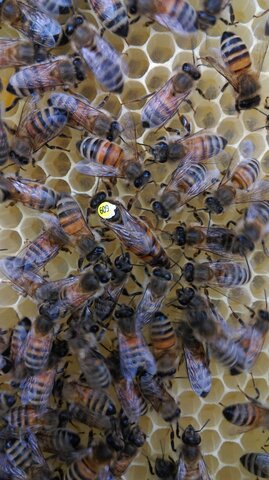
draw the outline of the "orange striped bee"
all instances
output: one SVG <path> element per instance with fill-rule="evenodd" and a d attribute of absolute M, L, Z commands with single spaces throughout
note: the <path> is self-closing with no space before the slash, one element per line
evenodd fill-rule
<path fill-rule="evenodd" d="M 34 94 L 42 94 L 48 91 L 54 90 L 57 87 L 67 88 L 75 87 L 84 80 L 86 76 L 81 58 L 77 56 L 70 58 L 67 56 L 60 56 L 55 58 L 39 63 L 28 66 L 21 69 L 10 77 L 7 87 L 7 91 L 20 98 Z"/>
<path fill-rule="evenodd" d="M 1 174 L 0 179 L 0 192 L 1 202 L 7 200 L 11 200 L 11 202 L 19 202 L 30 208 L 48 211 L 55 208 L 58 200 L 60 198 L 60 194 L 51 188 L 34 181 L 17 177 L 5 177 Z"/>
<path fill-rule="evenodd" d="M 125 6 L 123 1 L 113 0 L 88 0 L 91 6 L 95 12 L 105 28 L 109 29 L 112 32 L 124 38 L 128 36 L 129 24 L 126 6 Z"/>
<path fill-rule="evenodd" d="M 21 401 L 22 405 L 30 404 L 40 409 L 46 408 L 48 404 L 50 396 L 52 392 L 55 380 L 56 374 L 57 373 L 55 368 L 49 368 L 51 369 L 44 370 L 32 376 L 27 377 L 26 380 L 22 381 L 20 387 L 22 389 L 21 396 Z"/>
<path fill-rule="evenodd" d="M 108 395 L 103 391 L 99 391 L 72 381 L 70 382 L 65 382 L 63 389 L 63 396 L 71 403 L 77 404 L 83 407 L 97 415 L 101 417 L 114 415 L 116 413 L 116 409 L 112 401 Z"/>
<path fill-rule="evenodd" d="M 112 474 L 112 478 L 121 478 L 123 474 L 124 475 L 138 453 L 138 448 L 134 445 L 132 443 L 126 442 L 125 446 L 123 450 L 117 453 L 116 458 L 112 459 L 109 469 L 109 473 Z"/>
<path fill-rule="evenodd" d="M 54 336 L 53 324 L 49 319 L 43 316 L 38 316 L 34 323 L 33 322 L 32 327 L 26 338 L 24 347 L 23 358 L 25 366 L 30 374 L 34 375 L 39 373 L 46 367 L 52 347 Z"/>
<path fill-rule="evenodd" d="M 106 91 L 118 93 L 122 92 L 124 85 L 123 63 L 119 53 L 103 38 L 99 34 L 95 28 L 80 15 L 77 15 L 70 18 L 66 24 L 64 30 L 66 37 L 70 39 L 73 49 L 79 53 L 88 67 L 93 73 L 99 83 L 103 86 Z"/>
<path fill-rule="evenodd" d="M 166 124 L 177 112 L 181 104 L 188 96 L 193 88 L 194 82 L 200 78 L 200 73 L 197 68 L 190 64 L 186 63 L 182 67 L 182 71 L 175 74 L 155 93 L 151 97 L 143 108 L 141 114 L 142 126 L 145 128 L 151 128 L 160 127 Z"/>
<path fill-rule="evenodd" d="M 258 201 L 251 204 L 246 210 L 244 214 L 243 224 L 241 228 L 241 232 L 236 236 L 234 243 L 233 249 L 235 252 L 244 253 L 254 250 L 256 242 L 261 241 L 265 252 L 267 255 L 266 248 L 264 241 L 264 236 L 268 233 L 269 223 L 269 201 Z"/>
<path fill-rule="evenodd" d="M 168 317 L 161 312 L 156 312 L 152 319 L 151 324 L 151 341 L 153 349 L 153 353 L 156 360 L 157 366 L 157 372 L 161 377 L 172 376 L 176 373 L 179 361 L 177 338 L 171 322 L 169 321 Z"/>
<path fill-rule="evenodd" d="M 259 72 L 255 72 L 251 67 L 252 64 L 250 56 L 246 46 L 240 37 L 236 33 L 224 31 L 222 35 L 221 40 L 221 55 L 226 67 L 223 67 L 216 59 L 210 56 L 205 57 L 206 61 L 228 80 L 236 92 L 236 109 L 239 111 L 243 109 L 250 109 L 259 105 L 261 98 L 260 93 Z"/>
<path fill-rule="evenodd" d="M 122 130 L 120 124 L 114 119 L 113 119 L 109 113 L 94 107 L 90 103 L 86 98 L 81 95 L 69 95 L 65 93 L 53 93 L 48 100 L 48 104 L 53 107 L 63 109 L 68 112 L 68 125 L 75 128 L 82 128 L 95 135 L 106 138 L 110 141 L 112 141 L 116 139 Z"/>
<path fill-rule="evenodd" d="M 269 454 L 267 453 L 262 453 L 258 452 L 256 453 L 253 452 L 242 455 L 240 458 L 240 461 L 243 466 L 251 473 L 257 476 L 258 477 L 265 478 L 269 478 Z"/>
<path fill-rule="evenodd" d="M 199 264 L 196 264 L 189 262 L 184 265 L 183 274 L 186 281 L 192 283 L 199 283 L 207 285 L 216 285 L 221 287 L 228 288 L 246 284 L 251 280 L 251 272 L 248 266 L 241 264 L 228 261 L 217 261 L 215 262 L 203 262 Z"/>
<path fill-rule="evenodd" d="M 142 260 L 152 266 L 157 266 L 169 268 L 170 262 L 166 253 L 157 238 L 149 227 L 141 218 L 132 216 L 126 208 L 120 202 L 114 201 L 116 202 L 104 202 L 98 205 L 98 213 L 103 224 L 115 233 L 123 245 Z"/>
<path fill-rule="evenodd" d="M 16 67 L 24 65 L 29 65 L 35 63 L 37 60 L 37 58 L 42 58 L 42 54 L 45 55 L 41 49 L 37 50 L 33 44 L 26 40 L 19 38 L 14 39 L 6 38 L 0 38 L 0 68 Z"/>
<path fill-rule="evenodd" d="M 259 396 L 259 392 L 257 390 L 257 397 L 253 398 L 248 395 L 244 393 L 249 402 L 233 404 L 228 406 L 224 408 L 222 412 L 225 419 L 234 425 L 238 427 L 237 432 L 240 433 L 258 428 L 269 429 L 269 408 L 264 405 L 258 401 Z"/>
<path fill-rule="evenodd" d="M 106 443 L 102 441 L 100 441 L 87 450 L 88 452 L 70 464 L 67 469 L 63 476 L 63 480 L 73 480 L 84 479 L 93 480 L 98 477 L 98 473 L 104 466 L 109 464 L 113 456 L 112 451 Z"/>
<path fill-rule="evenodd" d="M 19 405 L 21 406 L 11 408 L 8 413 L 3 416 L 3 418 L 11 428 L 22 431 L 29 430 L 29 428 L 35 432 L 40 429 L 52 429 L 57 427 L 58 421 L 58 413 L 54 410 L 49 408 L 42 410 L 31 405 L 24 405 L 26 406 Z"/>
<path fill-rule="evenodd" d="M 150 2 L 146 0 L 128 0 L 127 4 L 129 12 L 132 14 L 145 14 L 173 32 L 182 35 L 188 35 L 197 31 L 197 17 L 196 12 L 187 0 L 168 0 L 164 2 L 157 0 Z"/>
<path fill-rule="evenodd" d="M 37 435 L 38 443 L 43 451 L 56 454 L 61 460 L 66 461 L 69 454 L 75 451 L 79 447 L 80 441 L 80 436 L 73 430 L 65 428 L 56 428 L 56 429 L 46 433 L 38 432 Z"/>

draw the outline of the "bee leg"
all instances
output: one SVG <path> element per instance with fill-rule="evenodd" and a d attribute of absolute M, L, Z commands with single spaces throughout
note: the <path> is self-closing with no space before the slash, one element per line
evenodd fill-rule
<path fill-rule="evenodd" d="M 167 131 L 169 133 L 176 133 L 179 137 L 181 134 L 181 132 L 177 129 L 170 127 L 164 127 L 165 131 Z M 162 138 L 164 138 L 163 136 Z"/>
<path fill-rule="evenodd" d="M 253 18 L 259 18 L 263 16 L 264 15 L 269 12 L 269 9 L 266 9 L 265 11 L 258 15 L 253 15 Z"/>
<path fill-rule="evenodd" d="M 70 151 L 69 149 L 66 149 L 62 147 L 53 145 L 49 145 L 48 143 L 44 144 L 46 145 L 46 147 L 52 150 L 58 149 L 59 150 L 67 152 L 71 152 Z"/>
<path fill-rule="evenodd" d="M 149 20 L 143 25 L 146 27 L 148 27 L 154 24 L 156 22 L 153 20 Z"/>
<path fill-rule="evenodd" d="M 196 110 L 195 110 L 191 101 L 192 100 L 187 99 L 183 101 L 188 104 L 191 108 L 194 113 L 196 113 Z"/>
<path fill-rule="evenodd" d="M 11 128 L 5 121 L 4 124 L 4 125 L 8 132 L 14 135 L 16 133 L 16 129 Z"/>
<path fill-rule="evenodd" d="M 228 83 L 227 81 L 221 89 L 222 94 L 223 93 L 229 85 L 229 81 Z"/>
<path fill-rule="evenodd" d="M 236 222 L 235 222 L 231 220 L 227 222 L 226 227 L 229 228 L 230 228 L 230 225 L 235 226 L 236 226 Z"/>
<path fill-rule="evenodd" d="M 103 108 L 109 99 L 110 97 L 110 92 L 109 94 L 105 96 L 103 100 L 98 104 L 96 108 L 99 109 Z"/>
<path fill-rule="evenodd" d="M 172 425 L 169 427 L 171 427 L 170 438 L 171 447 L 174 452 L 176 452 L 175 444 L 174 443 L 175 435 Z"/>
<path fill-rule="evenodd" d="M 203 96 L 201 97 L 207 100 L 208 100 L 208 99 L 201 89 L 199 88 L 194 89 L 201 95 L 199 96 Z"/>
<path fill-rule="evenodd" d="M 16 106 L 20 99 L 21 98 L 16 97 L 18 98 L 13 99 L 15 100 L 4 110 L 7 112 L 11 110 Z"/>
<path fill-rule="evenodd" d="M 151 475 L 154 476 L 154 470 L 151 463 L 149 458 L 146 456 L 147 461 L 149 470 Z"/>
<path fill-rule="evenodd" d="M 264 239 L 261 243 L 262 243 L 263 251 L 265 255 L 265 256 L 269 257 L 269 253 L 268 249 L 265 244 L 265 243 Z"/>
<path fill-rule="evenodd" d="M 143 285 L 139 282 L 137 280 L 134 274 L 132 274 L 131 272 L 130 277 L 138 287 L 143 289 Z"/>
<path fill-rule="evenodd" d="M 58 135 L 59 137 L 64 138 L 72 139 L 72 136 L 69 136 L 63 133 L 62 133 Z"/>
<path fill-rule="evenodd" d="M 140 20 L 141 16 L 139 16 L 135 18 L 129 22 L 130 25 L 134 24 L 138 22 Z"/>

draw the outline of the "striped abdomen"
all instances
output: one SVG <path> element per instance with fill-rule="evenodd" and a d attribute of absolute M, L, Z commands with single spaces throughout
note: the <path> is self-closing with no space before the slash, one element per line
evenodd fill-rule
<path fill-rule="evenodd" d="M 245 355 L 242 348 L 238 344 L 231 340 L 228 340 L 227 337 L 220 336 L 216 336 L 213 340 L 208 343 L 211 354 L 215 357 L 218 362 L 227 367 L 233 367 L 237 368 L 241 371 L 244 369 Z"/>
<path fill-rule="evenodd" d="M 7 134 L 5 129 L 4 124 L 0 118 L 0 165 L 4 165 L 8 159 L 9 153 L 9 146 Z"/>
<path fill-rule="evenodd" d="M 39 373 L 34 376 L 27 378 L 23 387 L 21 398 L 22 405 L 26 404 L 30 404 L 38 408 L 43 408 L 47 406 L 54 384 L 56 374 L 56 370 L 53 368 Z"/>
<path fill-rule="evenodd" d="M 240 461 L 245 468 L 251 473 L 252 473 L 258 477 L 265 478 L 269 478 L 269 454 L 265 453 L 249 453 L 240 457 Z"/>
<path fill-rule="evenodd" d="M 54 335 L 53 330 L 50 330 L 48 334 L 42 335 L 34 331 L 34 328 L 28 335 L 23 357 L 25 365 L 28 370 L 32 372 L 37 373 L 43 369 L 46 365 L 51 351 Z"/>
<path fill-rule="evenodd" d="M 66 111 L 62 109 L 51 107 L 47 107 L 41 110 L 36 111 L 27 118 L 23 126 L 23 137 L 28 136 L 29 139 L 34 152 L 39 149 L 43 145 L 58 135 L 66 124 L 68 116 Z M 17 134 L 20 138 L 20 129 Z"/>
<path fill-rule="evenodd" d="M 43 412 L 31 405 L 27 405 L 23 406 L 21 405 L 18 407 L 16 407 L 10 410 L 4 417 L 11 428 L 18 429 L 27 430 L 29 427 L 35 430 L 41 427 L 47 426 L 49 428 L 55 428 L 58 422 L 58 413 L 51 409 L 47 409 Z"/>
<path fill-rule="evenodd" d="M 92 234 L 89 229 L 80 208 L 78 204 L 72 197 L 67 195 L 63 195 L 57 203 L 57 215 L 59 219 L 60 224 L 62 228 L 67 235 L 80 235 L 84 234 L 92 237 Z"/>
<path fill-rule="evenodd" d="M 20 468 L 24 470 L 28 468 L 33 464 L 32 451 L 30 447 L 26 442 L 21 439 L 14 439 L 14 438 L 7 441 L 5 451 L 8 457 L 11 462 L 15 467 Z"/>
<path fill-rule="evenodd" d="M 176 336 L 172 324 L 169 320 L 165 315 L 156 315 L 152 317 L 151 326 L 151 342 L 153 346 L 154 351 L 157 350 L 168 350 L 174 348 L 176 345 Z"/>
<path fill-rule="evenodd" d="M 18 323 L 14 328 L 13 331 L 11 340 L 10 353 L 10 357 L 12 361 L 15 365 L 21 361 L 23 355 L 24 343 L 31 328 L 31 321 L 26 317 L 21 320 Z"/>
<path fill-rule="evenodd" d="M 221 53 L 223 60 L 229 69 L 233 73 L 240 73 L 245 70 L 251 67 L 251 61 L 249 53 L 247 48 L 240 37 L 236 34 L 232 32 L 223 32 L 221 39 Z"/>
<path fill-rule="evenodd" d="M 193 164 L 195 165 L 190 165 L 189 169 L 187 171 L 184 175 L 179 181 L 180 182 L 174 182 L 173 179 L 173 175 L 171 181 L 171 182 L 174 188 L 176 188 L 181 191 L 179 192 L 187 193 L 193 186 L 197 184 L 201 184 L 205 179 L 208 172 L 206 167 L 202 164 Z M 168 183 L 167 189 L 169 190 L 169 185 Z M 164 191 L 165 192 L 166 188 Z"/>
<path fill-rule="evenodd" d="M 190 5 L 188 1 L 182 0 L 167 0 L 164 2 L 156 1 L 152 3 L 157 3 L 157 10 L 161 13 L 156 15 L 156 20 L 167 28 L 180 34 L 189 33 L 195 32 L 197 30 L 196 23 L 197 16 L 194 8 Z M 159 7 L 162 2 L 164 6 Z"/>
<path fill-rule="evenodd" d="M 85 456 L 77 460 L 70 464 L 64 475 L 63 480 L 96 480 L 97 478 L 97 471 L 91 467 L 91 458 L 87 456 Z"/>
<path fill-rule="evenodd" d="M 106 165 L 112 166 L 117 168 L 124 159 L 124 152 L 122 148 L 118 145 L 114 143 L 107 140 L 96 137 L 86 137 L 82 142 L 80 148 L 80 152 L 83 157 L 90 161 L 96 162 L 101 164 Z"/>
<path fill-rule="evenodd" d="M 123 37 L 127 37 L 129 28 L 129 25 L 127 11 L 123 1 L 119 0 L 90 0 L 92 7 L 97 14 L 104 26 L 106 28 L 110 30 L 114 33 L 119 35 Z"/>
<path fill-rule="evenodd" d="M 269 202 L 263 201 L 264 202 L 259 202 L 251 204 L 247 210 L 245 216 L 244 223 L 244 227 L 243 232 L 249 237 L 255 242 L 255 241 L 259 240 L 260 236 L 263 235 L 263 230 L 266 229 L 269 223 Z"/>
<path fill-rule="evenodd" d="M 196 161 L 202 161 L 212 157 L 216 155 L 225 148 L 227 144 L 227 140 L 221 136 L 210 134 L 204 134 L 188 138 L 182 142 L 184 146 L 188 151 L 188 152 L 192 154 L 192 160 L 194 156 Z"/>
<path fill-rule="evenodd" d="M 231 177 L 231 181 L 234 187 L 238 189 L 247 189 L 252 186 L 252 185 L 257 179 L 260 173 L 260 167 L 259 162 L 255 159 L 248 159 L 250 160 L 245 160 L 239 163 L 235 169 Z"/>
<path fill-rule="evenodd" d="M 133 379 L 137 374 L 139 370 L 143 369 L 152 374 L 156 373 L 156 368 L 154 360 L 150 352 L 144 342 L 140 334 L 133 336 L 127 336 L 120 332 L 119 331 L 118 337 L 119 341 L 120 363 L 120 369 L 123 376 L 127 381 Z"/>
<path fill-rule="evenodd" d="M 105 362 L 104 358 L 100 357 L 101 358 L 97 358 L 93 355 L 89 354 L 85 357 L 81 358 L 80 363 L 81 368 L 86 380 L 86 383 L 93 389 L 104 389 L 108 387 L 111 383 L 111 377 L 110 372 Z"/>
<path fill-rule="evenodd" d="M 70 403 L 71 402 L 77 403 L 83 407 L 85 407 L 92 412 L 97 415 L 110 415 L 115 413 L 115 408 L 112 402 L 108 396 L 103 392 L 97 391 L 99 390 L 94 390 L 89 387 L 77 384 L 72 382 L 65 385 L 63 391 L 65 396 L 70 399 Z"/>
<path fill-rule="evenodd" d="M 223 413 L 224 417 L 230 422 L 235 425 L 240 426 L 253 426 L 253 428 L 263 425 L 259 421 L 259 417 L 261 416 L 262 412 L 260 408 L 254 404 L 250 403 L 242 403 L 231 405 L 224 408 Z"/>
<path fill-rule="evenodd" d="M 52 259 L 56 256 L 59 251 L 60 247 L 60 242 L 58 238 L 58 242 L 56 236 L 54 238 L 52 232 L 46 231 L 37 237 L 34 241 L 29 243 L 22 251 L 19 255 L 23 260 L 24 264 L 24 269 L 28 271 L 30 270 L 34 271 L 38 270 L 43 267 Z"/>
<path fill-rule="evenodd" d="M 26 182 L 22 182 L 18 179 L 10 177 L 2 178 L 0 181 L 0 187 L 3 191 L 3 192 L 7 191 L 6 197 L 20 202 L 24 205 L 30 208 L 47 211 L 56 207 L 56 203 L 60 197 L 60 194 L 47 186 L 36 183 Z"/>
<path fill-rule="evenodd" d="M 215 262 L 213 268 L 214 276 L 219 286 L 225 287 L 229 287 L 242 285 L 250 282 L 251 274 L 248 267 L 241 264 L 233 263 L 229 263 Z"/>

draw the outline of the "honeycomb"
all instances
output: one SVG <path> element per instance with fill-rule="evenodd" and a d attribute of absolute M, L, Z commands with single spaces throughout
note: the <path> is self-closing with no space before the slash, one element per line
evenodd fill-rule
<path fill-rule="evenodd" d="M 104 36 L 122 55 L 127 65 L 126 81 L 122 95 L 110 94 L 104 108 L 120 120 L 131 110 L 137 122 L 137 142 L 152 145 L 157 138 L 168 134 L 163 127 L 158 132 L 143 130 L 139 123 L 140 111 L 146 100 L 131 102 L 157 90 L 184 61 L 192 62 L 194 56 L 199 65 L 199 58 L 218 48 L 222 32 L 227 29 L 236 32 L 247 45 L 254 61 L 258 61 L 260 41 L 264 41 L 264 28 L 266 17 L 253 18 L 269 6 L 268 0 L 232 0 L 232 4 L 237 25 L 228 27 L 220 21 L 206 33 L 200 31 L 194 39 L 173 34 L 156 23 L 145 25 L 146 19 L 142 18 L 131 26 L 127 41 L 105 30 Z M 239 459 L 245 452 L 258 451 L 265 444 L 268 434 L 260 429 L 242 434 L 232 432 L 231 426 L 222 416 L 222 405 L 245 401 L 238 387 L 250 395 L 255 396 L 250 373 L 234 377 L 212 359 L 211 366 L 213 380 L 211 392 L 206 399 L 198 398 L 191 389 L 182 363 L 172 384 L 171 392 L 180 401 L 181 415 L 180 426 L 184 428 L 191 422 L 198 430 L 208 421 L 201 434 L 202 440 L 201 448 L 212 479 L 223 480 L 230 478 L 248 479 L 252 477 L 240 464 Z M 191 124 L 193 132 L 203 129 L 208 129 L 225 137 L 229 141 L 225 151 L 218 159 L 220 170 L 226 167 L 230 155 L 237 151 L 242 157 L 254 157 L 260 161 L 262 175 L 269 175 L 268 133 L 266 129 L 254 130 L 265 125 L 266 117 L 254 109 L 237 113 L 234 107 L 234 96 L 231 86 L 222 91 L 225 81 L 215 70 L 204 65 L 201 69 L 202 75 L 196 86 L 204 93 L 193 90 L 190 96 L 192 107 L 187 104 L 182 105 L 180 112 L 185 114 Z M 77 130 L 66 128 L 63 132 L 70 138 L 57 138 L 51 143 L 66 149 L 62 150 L 44 148 L 35 156 L 37 164 L 25 166 L 21 176 L 41 181 L 60 192 L 71 192 L 85 211 L 90 198 L 100 187 L 99 180 L 80 174 L 74 167 L 81 158 L 75 146 L 82 134 Z M 235 321 L 229 306 L 247 323 L 250 316 L 246 306 L 256 309 L 264 306 L 264 291 L 269 292 L 269 258 L 265 256 L 262 246 L 258 245 L 249 259 L 252 276 L 250 284 L 232 292 L 210 290 L 210 297 L 225 318 L 234 325 Z M 0 256 L 17 255 L 27 242 L 34 239 L 42 230 L 44 224 L 37 212 L 19 204 L 13 205 L 2 204 L 0 210 L 0 249 L 6 249 Z M 162 453 L 162 445 L 165 445 L 165 454 L 174 456 L 170 449 L 170 426 L 151 410 L 141 421 L 141 426 L 147 436 L 147 442 L 127 472 L 125 479 L 151 478 L 145 458 L 146 454 L 153 463 L 157 455 Z M 4 277 L 0 285 L 0 305 L 1 327 L 13 327 L 21 317 L 27 316 L 33 320 L 37 314 L 37 307 L 32 301 L 17 294 Z M 150 164 L 146 166 L 151 172 L 155 183 L 151 183 L 139 194 L 132 212 L 136 215 L 144 215 L 155 224 L 156 219 L 148 210 L 152 198 L 156 198 L 159 184 L 167 179 L 171 172 L 168 165 Z M 73 251 L 60 253 L 46 267 L 45 272 L 51 280 L 62 278 L 77 271 L 77 255 Z M 260 355 L 252 371 L 262 403 L 269 402 L 267 361 L 269 340 L 268 336 Z M 89 74 L 77 91 L 86 97 L 97 106 L 107 95 L 94 81 L 94 77 Z M 135 193 L 124 181 L 119 180 L 113 188 L 113 198 L 119 198 L 126 203 Z M 268 93 L 266 86 L 269 76 L 269 49 L 263 61 L 260 78 L 262 89 L 261 109 Z M 194 220 L 192 212 L 186 208 L 179 214 L 174 214 L 168 225 L 159 224 L 158 228 L 174 229 L 179 220 L 187 223 Z M 175 296 L 174 290 L 166 300 L 162 310 L 176 323 L 185 315 L 169 305 Z M 229 208 L 222 216 L 212 217 L 212 223 L 225 225 L 230 220 L 238 221 L 240 214 L 233 208 Z M 10 127 L 18 124 L 24 101 L 20 103 L 3 116 Z M 74 3 L 92 24 L 99 25 L 98 20 L 82 0 Z M 168 254 L 182 265 L 186 262 L 178 247 L 171 246 Z M 107 254 L 121 252 L 118 242 L 107 243 Z M 6 107 L 15 98 L 4 90 L 1 94 L 1 101 Z M 13 69 L 1 70 L 1 79 L 5 88 Z M 136 267 L 135 276 L 146 285 L 147 279 L 143 269 Z M 13 29 L 5 26 L 2 30 L 2 35 L 18 35 Z M 180 128 L 177 115 L 165 127 Z M 98 215 L 91 215 L 89 223 L 93 226 L 99 225 Z M 199 0 L 189 0 L 197 10 L 200 5 Z M 200 215 L 206 225 L 209 217 L 202 211 Z M 160 234 L 163 245 L 167 245 L 167 236 Z M 226 8 L 221 15 L 229 20 L 229 12 Z M 4 173 L 14 172 L 14 167 L 9 166 Z M 56 51 L 63 52 L 67 47 L 61 47 Z M 132 285 L 128 286 L 128 290 L 137 289 Z M 181 444 L 179 439 L 176 446 Z"/>

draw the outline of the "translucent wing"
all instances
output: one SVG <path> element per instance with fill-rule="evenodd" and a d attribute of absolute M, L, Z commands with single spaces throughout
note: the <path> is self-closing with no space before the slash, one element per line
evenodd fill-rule
<path fill-rule="evenodd" d="M 148 286 L 145 290 L 143 295 L 137 307 L 135 314 L 135 322 L 137 330 L 140 331 L 147 324 L 151 321 L 153 314 L 160 310 L 162 303 L 164 299 L 164 296 L 160 296 L 159 298 L 154 297 L 150 288 Z M 164 294 L 165 296 L 165 291 Z"/>
<path fill-rule="evenodd" d="M 182 455 L 180 455 L 177 471 L 175 480 L 187 480 L 187 469 Z"/>
<path fill-rule="evenodd" d="M 22 2 L 18 0 L 17 3 L 20 9 L 21 14 L 18 20 L 15 22 L 14 26 L 25 35 L 33 40 L 34 43 L 37 43 L 46 47 L 51 48 L 55 47 L 57 41 L 62 31 L 61 26 L 57 20 L 35 7 Z M 29 29 L 28 24 L 30 27 Z"/>
<path fill-rule="evenodd" d="M 100 177 L 117 177 L 119 178 L 123 176 L 119 174 L 119 173 L 118 169 L 112 166 L 102 164 L 95 162 L 83 161 L 81 161 L 77 163 L 75 167 L 79 172 L 89 176 Z"/>
<path fill-rule="evenodd" d="M 205 60 L 207 62 L 227 80 L 233 87 L 236 92 L 238 92 L 238 84 L 236 76 L 230 73 L 227 68 L 220 63 L 214 58 L 210 56 L 205 56 L 207 57 L 201 58 L 201 60 Z"/>
<path fill-rule="evenodd" d="M 208 472 L 208 471 L 207 467 L 203 458 L 203 456 L 202 455 L 198 462 L 198 466 L 200 475 L 200 480 L 211 480 L 211 478 Z"/>
<path fill-rule="evenodd" d="M 199 182 L 196 182 L 189 190 L 186 194 L 183 194 L 180 202 L 179 203 L 178 207 L 182 206 L 203 192 L 210 188 L 219 181 L 218 174 L 219 176 L 219 172 L 216 168 L 215 170 L 210 170 L 206 176 L 207 177 Z"/>
<path fill-rule="evenodd" d="M 269 180 L 259 180 L 261 181 L 256 181 L 253 187 L 254 188 L 248 189 L 250 190 L 242 191 L 238 190 L 234 201 L 235 204 L 241 203 L 245 203 L 258 202 L 269 199 Z"/>
<path fill-rule="evenodd" d="M 211 374 L 209 368 L 209 363 L 203 345 L 199 341 L 195 339 L 196 347 L 197 347 L 195 351 L 191 351 L 185 343 L 183 346 L 184 355 L 188 377 L 192 388 L 195 393 L 203 398 L 207 396 L 211 389 L 212 379 Z"/>
<path fill-rule="evenodd" d="M 16 85 L 17 88 L 21 89 L 25 88 L 38 90 L 40 87 L 40 77 L 42 77 L 42 86 L 48 88 L 54 88 L 58 86 L 62 86 L 63 82 L 62 78 L 57 73 L 58 65 L 63 61 L 65 61 L 65 57 L 56 57 L 55 59 L 24 67 L 18 72 L 13 74 L 10 78 L 9 83 Z M 24 70 L 24 75 L 20 74 Z"/>

